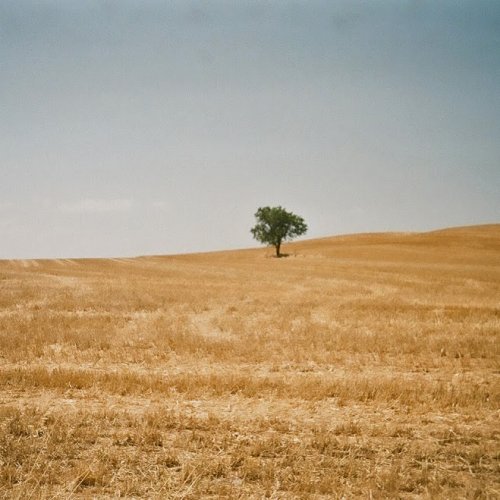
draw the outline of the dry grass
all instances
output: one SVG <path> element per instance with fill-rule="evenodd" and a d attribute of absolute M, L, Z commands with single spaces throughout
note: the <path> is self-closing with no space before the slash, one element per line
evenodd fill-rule
<path fill-rule="evenodd" d="M 180 256 L 106 260 L 0 261 L 0 498 L 144 497 L 149 498 L 500 498 L 499 443 L 500 225 L 493 225 L 417 234 L 373 234 L 323 239 L 288 245 L 289 259 L 271 259 L 271 249 Z"/>

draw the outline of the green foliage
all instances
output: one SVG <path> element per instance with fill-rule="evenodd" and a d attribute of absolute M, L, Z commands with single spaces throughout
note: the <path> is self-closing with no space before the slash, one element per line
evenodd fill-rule
<path fill-rule="evenodd" d="M 299 216 L 287 211 L 282 206 L 272 207 L 267 206 L 265 207 L 260 207 L 255 214 L 257 224 L 250 230 L 254 238 L 258 241 L 265 244 L 273 245 L 276 250 L 276 256 L 281 257 L 280 248 L 283 241 L 290 240 L 298 236 L 305 234 L 307 230 L 307 226 L 303 218 Z"/>

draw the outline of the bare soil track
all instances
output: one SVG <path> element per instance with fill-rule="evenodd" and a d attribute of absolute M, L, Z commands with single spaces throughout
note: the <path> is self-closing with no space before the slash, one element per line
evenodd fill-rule
<path fill-rule="evenodd" d="M 0 261 L 0 498 L 352 498 L 500 498 L 499 450 L 500 224 L 418 233 L 353 235 L 298 242 L 284 247 L 289 258 L 272 259 L 272 249 L 118 259 L 77 259 Z"/>

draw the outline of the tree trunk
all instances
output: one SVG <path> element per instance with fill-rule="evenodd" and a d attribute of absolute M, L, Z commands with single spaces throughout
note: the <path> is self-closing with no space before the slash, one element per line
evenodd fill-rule
<path fill-rule="evenodd" d="M 276 251 L 276 256 L 277 258 L 281 257 L 280 251 L 281 243 L 282 242 L 280 242 L 275 245 Z"/>

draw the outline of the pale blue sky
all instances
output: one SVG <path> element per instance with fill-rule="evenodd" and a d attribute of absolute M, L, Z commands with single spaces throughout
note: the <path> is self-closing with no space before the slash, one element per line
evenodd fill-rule
<path fill-rule="evenodd" d="M 366 231 L 415 230 L 500 221 L 500 2 L 493 0 L 350 0 L 308 1 L 1 0 L 0 9 L 0 258 L 123 256 L 213 250 L 257 245 L 249 233 L 255 210 L 262 205 L 281 205 L 303 216 L 310 226 L 309 237 Z"/>

